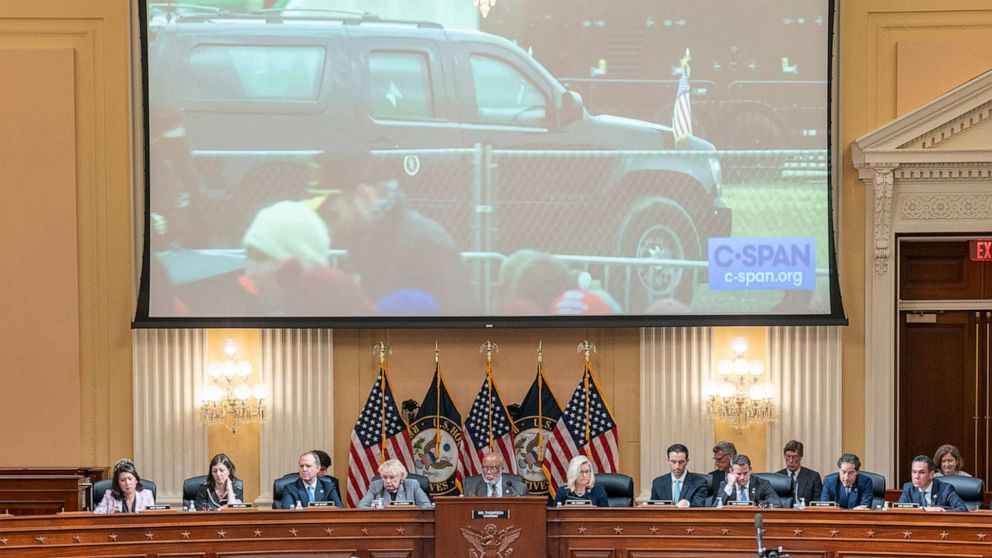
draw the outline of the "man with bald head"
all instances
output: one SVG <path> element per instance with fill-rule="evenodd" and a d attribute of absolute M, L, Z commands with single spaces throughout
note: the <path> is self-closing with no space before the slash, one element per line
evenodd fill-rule
<path fill-rule="evenodd" d="M 484 456 L 482 462 L 482 475 L 475 475 L 465 480 L 464 489 L 464 495 L 469 496 L 493 497 L 516 496 L 527 496 L 529 492 L 526 484 L 520 476 L 503 472 L 505 462 L 499 452 L 491 452 Z"/>

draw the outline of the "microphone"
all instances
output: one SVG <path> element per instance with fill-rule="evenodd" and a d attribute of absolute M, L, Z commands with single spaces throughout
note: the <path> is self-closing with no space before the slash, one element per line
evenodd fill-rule
<path fill-rule="evenodd" d="M 756 531 L 756 535 L 758 554 L 758 558 L 764 558 L 765 554 L 765 549 L 763 545 L 763 516 L 758 512 L 755 516 L 754 520 Z"/>

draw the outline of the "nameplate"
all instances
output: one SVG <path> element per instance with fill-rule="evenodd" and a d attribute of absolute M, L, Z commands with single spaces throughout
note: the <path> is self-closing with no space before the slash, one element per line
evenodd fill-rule
<path fill-rule="evenodd" d="M 647 506 L 665 506 L 673 504 L 672 500 L 649 500 L 642 503 L 642 505 Z"/>
<path fill-rule="evenodd" d="M 917 509 L 921 507 L 919 503 L 905 502 L 897 502 L 891 504 L 891 507 L 895 509 Z"/>
<path fill-rule="evenodd" d="M 570 499 L 565 501 L 566 506 L 591 506 L 593 505 L 591 501 L 587 500 L 574 499 Z"/>
<path fill-rule="evenodd" d="M 739 506 L 747 507 L 751 507 L 755 505 L 753 501 L 738 501 L 734 500 L 729 502 L 728 500 L 727 505 L 735 507 L 741 507 Z"/>
<path fill-rule="evenodd" d="M 838 504 L 833 501 L 811 501 L 808 505 L 808 507 L 817 508 L 837 508 Z"/>
<path fill-rule="evenodd" d="M 310 501 L 307 507 L 316 508 L 331 508 L 335 507 L 334 502 L 328 501 Z"/>
<path fill-rule="evenodd" d="M 151 511 L 170 510 L 172 509 L 172 506 L 167 504 L 157 504 L 153 505 L 145 506 L 145 510 Z"/>
<path fill-rule="evenodd" d="M 509 519 L 510 515 L 508 510 L 472 510 L 471 519 Z"/>
<path fill-rule="evenodd" d="M 415 503 L 414 502 L 406 501 L 393 501 L 390 503 L 390 507 L 396 506 L 401 507 L 411 507 L 415 505 Z"/>
<path fill-rule="evenodd" d="M 254 504 L 250 503 L 233 503 L 228 506 L 229 508 L 234 509 L 245 509 L 252 508 Z"/>

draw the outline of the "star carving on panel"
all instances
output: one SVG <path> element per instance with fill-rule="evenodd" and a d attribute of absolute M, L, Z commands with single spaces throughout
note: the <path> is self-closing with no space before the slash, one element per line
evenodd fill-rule
<path fill-rule="evenodd" d="M 407 530 L 403 527 L 397 527 L 396 529 L 397 533 L 401 535 L 405 534 L 405 530 Z"/>
<path fill-rule="evenodd" d="M 38 544 L 44 544 L 46 539 L 47 538 L 43 536 L 39 536 L 34 539 Z"/>
<path fill-rule="evenodd" d="M 984 541 L 987 536 L 986 533 L 982 532 L 981 532 L 977 534 L 977 536 L 978 540 L 982 540 Z"/>
<path fill-rule="evenodd" d="M 940 534 L 941 540 L 943 540 L 947 539 L 950 533 L 946 531 L 941 531 Z"/>
<path fill-rule="evenodd" d="M 189 539 L 191 534 L 190 532 L 186 531 L 185 531 L 181 533 L 181 536 L 185 539 Z"/>
<path fill-rule="evenodd" d="M 226 531 L 222 530 L 218 530 L 220 531 L 217 531 L 217 536 L 220 538 L 226 538 Z"/>
<path fill-rule="evenodd" d="M 722 528 L 721 531 L 722 535 L 724 535 L 726 536 L 730 534 L 731 530 L 730 528 Z"/>
<path fill-rule="evenodd" d="M 651 526 L 650 529 L 651 534 L 658 534 L 659 530 L 660 529 L 656 526 Z"/>
<path fill-rule="evenodd" d="M 831 537 L 835 537 L 839 534 L 839 530 L 835 529 L 831 529 L 830 531 Z"/>
<path fill-rule="evenodd" d="M 0 538 L 0 545 L 7 546 L 8 543 L 8 539 L 6 538 Z"/>
<path fill-rule="evenodd" d="M 615 533 L 619 535 L 623 534 L 623 532 L 624 528 L 620 526 L 615 526 L 614 529 Z"/>
<path fill-rule="evenodd" d="M 369 530 L 367 527 L 363 527 L 362 526 L 361 531 L 364 535 L 368 535 L 369 534 Z"/>
<path fill-rule="evenodd" d="M 869 538 L 874 538 L 875 534 L 875 531 L 873 530 L 869 530 L 866 532 L 866 536 Z"/>
<path fill-rule="evenodd" d="M 583 526 L 579 526 L 581 527 L 578 527 L 578 533 L 581 534 L 585 534 L 587 530 L 587 528 Z"/>
<path fill-rule="evenodd" d="M 792 531 L 794 531 L 794 536 L 799 536 L 802 534 L 803 530 L 799 528 L 796 528 Z"/>
<path fill-rule="evenodd" d="M 73 535 L 72 538 L 73 542 L 76 543 L 80 543 L 81 541 L 81 536 L 77 535 Z"/>
<path fill-rule="evenodd" d="M 902 532 L 904 539 L 910 539 L 912 535 L 912 531 L 911 530 L 907 530 Z"/>
<path fill-rule="evenodd" d="M 112 533 L 107 536 L 111 539 L 111 540 L 116 542 L 118 538 L 118 536 L 116 533 Z"/>
<path fill-rule="evenodd" d="M 333 528 L 326 528 L 324 531 L 326 532 L 328 536 L 333 536 L 334 530 Z"/>
<path fill-rule="evenodd" d="M 150 540 L 154 539 L 154 533 L 150 532 L 146 532 L 145 535 L 146 538 Z"/>
<path fill-rule="evenodd" d="M 298 530 L 295 528 L 291 528 L 289 531 L 292 536 L 295 537 L 298 535 Z"/>
<path fill-rule="evenodd" d="M 695 530 L 695 529 L 691 527 L 686 527 L 685 530 L 687 534 L 688 535 L 692 535 Z"/>
<path fill-rule="evenodd" d="M 258 529 L 255 529 L 253 532 L 254 537 L 261 537 L 262 535 L 262 530 Z"/>

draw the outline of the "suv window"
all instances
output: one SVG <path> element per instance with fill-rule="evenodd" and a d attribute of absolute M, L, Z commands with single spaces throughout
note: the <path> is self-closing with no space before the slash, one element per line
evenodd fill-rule
<path fill-rule="evenodd" d="M 514 67 L 498 59 L 474 54 L 471 58 L 471 67 L 473 76 L 478 117 L 479 122 L 524 125 L 542 125 L 545 118 L 547 101 L 537 87 Z"/>
<path fill-rule="evenodd" d="M 194 77 L 190 97 L 198 99 L 293 100 L 308 101 L 317 100 L 324 66 L 325 48 L 318 46 L 258 46 L 236 45 L 202 45 L 190 51 L 190 69 Z"/>
<path fill-rule="evenodd" d="M 369 93 L 370 111 L 372 116 L 380 118 L 416 119 L 434 118 L 434 102 L 432 94 L 428 61 L 424 53 L 410 52 L 371 52 L 369 58 Z"/>

